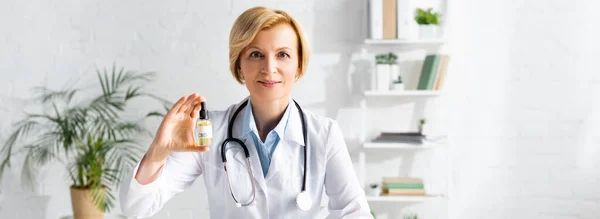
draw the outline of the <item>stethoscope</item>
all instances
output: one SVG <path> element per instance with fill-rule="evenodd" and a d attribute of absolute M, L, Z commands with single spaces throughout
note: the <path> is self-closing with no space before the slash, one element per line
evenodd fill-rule
<path fill-rule="evenodd" d="M 253 174 L 249 159 L 250 155 L 246 145 L 239 139 L 232 137 L 232 129 L 235 119 L 241 110 L 247 105 L 248 101 L 246 101 L 240 105 L 240 106 L 235 112 L 229 122 L 228 131 L 228 136 L 222 144 L 221 149 L 221 154 L 223 163 L 227 178 L 229 189 L 232 196 L 235 202 L 237 207 L 247 206 L 251 204 L 254 200 L 256 196 L 256 189 L 255 180 L 253 180 Z M 240 203 L 234 195 L 231 186 L 229 175 L 227 171 L 226 164 L 227 162 L 225 154 L 225 145 L 230 142 L 234 142 L 239 144 L 243 148 L 249 169 L 249 173 L 251 178 L 253 192 L 253 196 L 251 200 L 247 203 Z M 306 191 L 307 153 L 307 130 L 304 115 L 302 110 L 298 103 L 294 99 L 294 102 L 299 112 L 301 118 L 303 135 L 304 139 L 304 167 L 303 180 L 301 192 L 297 195 L 296 199 L 296 203 L 299 208 L 304 211 L 308 211 L 312 205 L 312 200 L 310 196 Z"/>

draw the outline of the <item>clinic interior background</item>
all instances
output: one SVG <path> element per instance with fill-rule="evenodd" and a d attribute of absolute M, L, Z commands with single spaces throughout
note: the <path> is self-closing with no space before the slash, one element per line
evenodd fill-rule
<path fill-rule="evenodd" d="M 448 158 L 441 164 L 424 160 L 426 155 L 409 153 L 396 157 L 380 153 L 368 154 L 369 171 L 404 170 L 399 164 L 411 166 L 408 172 L 437 169 L 427 165 L 445 165 L 449 193 L 448 218 L 600 218 L 600 78 L 596 64 L 600 47 L 598 27 L 600 2 L 594 1 L 532 1 L 452 0 L 448 6 L 446 37 L 449 41 L 443 48 L 451 57 L 444 93 L 426 106 L 431 130 L 448 136 L 449 144 L 443 154 L 430 153 L 430 157 Z M 246 96 L 247 90 L 232 79 L 228 67 L 228 34 L 235 17 L 250 6 L 261 5 L 287 10 L 299 20 L 307 34 L 313 53 L 306 76 L 294 88 L 293 97 L 307 109 L 338 120 L 342 126 L 354 163 L 358 161 L 358 137 L 363 124 L 357 119 L 368 73 L 368 64 L 378 52 L 396 51 L 400 56 L 400 64 L 406 72 L 414 71 L 422 61 L 425 51 L 419 48 L 367 46 L 366 0 L 209 1 L 25 1 L 9 0 L 0 2 L 0 141 L 6 141 L 13 122 L 22 117 L 23 109 L 31 109 L 31 87 L 43 85 L 58 89 L 73 84 L 95 84 L 95 70 L 116 64 L 135 71 L 157 71 L 159 76 L 152 86 L 155 94 L 174 101 L 181 96 L 195 92 L 205 95 L 209 109 L 222 109 Z M 68 182 L 60 165 L 44 167 L 36 193 L 24 191 L 19 186 L 19 168 L 13 168 L 3 183 L 0 201 L 0 213 L 44 210 L 47 218 L 57 218 L 71 211 Z M 419 115 L 408 101 L 386 113 L 369 113 L 369 135 L 373 135 L 382 127 L 406 131 L 415 131 Z M 194 212 L 198 217 L 206 215 L 207 205 L 203 182 L 200 178 L 188 191 L 172 199 L 155 218 L 166 218 L 167 212 Z M 153 107 L 141 101 L 131 112 L 146 111 Z M 50 197 L 45 209 L 35 201 L 36 196 Z M 146 126 L 154 131 L 160 121 L 152 119 Z M 391 107 L 390 99 L 373 101 Z M 362 49 L 370 53 L 365 59 Z"/>

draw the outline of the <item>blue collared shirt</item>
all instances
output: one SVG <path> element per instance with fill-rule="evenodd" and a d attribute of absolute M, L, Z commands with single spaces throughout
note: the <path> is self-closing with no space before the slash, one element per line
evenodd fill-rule
<path fill-rule="evenodd" d="M 280 140 L 284 138 L 287 125 L 289 119 L 290 109 L 290 105 L 289 103 L 284 114 L 278 124 L 274 129 L 269 132 L 264 142 L 260 139 L 253 114 L 250 99 L 248 99 L 248 108 L 246 111 L 242 127 L 242 136 L 252 133 L 252 137 L 254 141 L 254 145 L 256 146 L 258 156 L 260 161 L 263 174 L 266 178 L 271 161 L 272 156 L 275 149 Z"/>

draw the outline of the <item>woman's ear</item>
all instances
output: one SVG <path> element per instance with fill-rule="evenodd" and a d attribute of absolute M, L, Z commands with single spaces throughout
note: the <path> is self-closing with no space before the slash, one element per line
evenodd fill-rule
<path fill-rule="evenodd" d="M 238 68 L 237 73 L 243 85 L 244 83 L 245 85 L 245 79 L 241 71 L 242 70 Z"/>

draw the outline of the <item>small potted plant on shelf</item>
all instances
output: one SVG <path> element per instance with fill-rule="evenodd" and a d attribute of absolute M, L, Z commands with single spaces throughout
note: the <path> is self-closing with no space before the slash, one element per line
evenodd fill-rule
<path fill-rule="evenodd" d="M 368 195 L 371 196 L 378 196 L 380 195 L 380 191 L 379 184 L 375 183 L 373 183 L 369 185 L 368 190 Z"/>
<path fill-rule="evenodd" d="M 401 91 L 404 90 L 404 84 L 403 84 L 401 76 L 398 76 L 393 82 L 393 90 Z"/>
<path fill-rule="evenodd" d="M 426 120 L 424 119 L 420 119 L 419 124 L 418 130 L 421 135 L 426 135 L 424 134 L 426 130 L 426 128 L 425 130 L 426 124 Z"/>
<path fill-rule="evenodd" d="M 405 215 L 404 214 L 403 219 L 418 219 L 418 218 L 417 214 L 412 214 L 410 215 Z"/>
<path fill-rule="evenodd" d="M 376 87 L 375 89 L 379 91 L 386 91 L 390 90 L 392 85 L 392 81 L 396 79 L 396 78 L 399 73 L 399 68 L 397 62 L 397 54 L 391 53 L 380 54 L 376 55 L 376 75 L 375 79 L 376 81 L 375 85 Z"/>
<path fill-rule="evenodd" d="M 422 9 L 424 8 L 417 8 L 415 12 L 415 20 L 419 26 L 419 39 L 434 39 L 439 38 L 440 34 L 440 16 L 439 12 L 435 12 L 432 8 Z"/>

